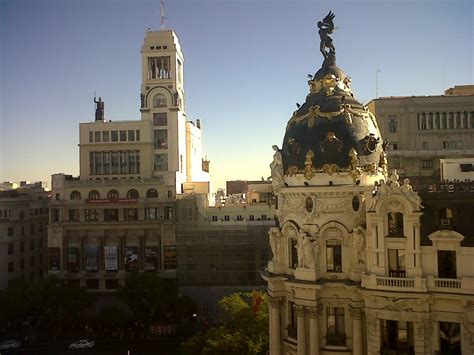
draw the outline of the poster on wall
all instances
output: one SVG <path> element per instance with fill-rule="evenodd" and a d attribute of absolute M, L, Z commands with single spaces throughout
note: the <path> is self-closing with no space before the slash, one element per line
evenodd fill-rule
<path fill-rule="evenodd" d="M 144 269 L 149 271 L 153 271 L 157 270 L 158 266 L 158 248 L 155 246 L 146 246 L 145 248 L 145 252 Z"/>
<path fill-rule="evenodd" d="M 48 249 L 49 269 L 50 270 L 60 270 L 60 248 L 58 247 L 49 247 Z"/>
<path fill-rule="evenodd" d="M 98 247 L 95 245 L 86 245 L 85 248 L 85 255 L 86 271 L 92 272 L 97 271 L 98 271 Z"/>
<path fill-rule="evenodd" d="M 68 247 L 67 250 L 67 271 L 70 272 L 78 272 L 80 267 L 80 254 L 79 247 L 78 247 L 72 246 L 74 247 Z"/>
<path fill-rule="evenodd" d="M 105 246 L 104 249 L 104 258 L 105 270 L 108 271 L 117 271 L 118 269 L 117 247 L 118 246 Z"/>
<path fill-rule="evenodd" d="M 177 269 L 177 260 L 176 249 L 176 245 L 167 245 L 163 247 L 163 254 L 164 269 Z"/>
<path fill-rule="evenodd" d="M 138 270 L 138 248 L 136 247 L 126 247 L 124 248 L 125 258 L 125 270 L 128 271 L 134 271 Z"/>

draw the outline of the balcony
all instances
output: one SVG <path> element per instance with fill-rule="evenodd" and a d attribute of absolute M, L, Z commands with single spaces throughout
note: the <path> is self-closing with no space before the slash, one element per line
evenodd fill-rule
<path fill-rule="evenodd" d="M 427 276 L 427 286 L 429 291 L 434 292 L 452 293 L 471 294 L 474 292 L 474 278 L 466 277 L 462 277 L 461 279 L 443 278 L 436 278 L 432 276 Z"/>
<path fill-rule="evenodd" d="M 426 279 L 418 276 L 412 278 L 398 277 L 380 276 L 373 274 L 369 275 L 362 275 L 362 287 L 369 289 L 397 291 L 424 292 L 427 290 L 426 285 Z"/>

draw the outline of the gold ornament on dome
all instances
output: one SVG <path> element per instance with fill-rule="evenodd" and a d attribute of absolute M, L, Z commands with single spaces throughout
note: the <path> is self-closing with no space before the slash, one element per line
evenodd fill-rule
<path fill-rule="evenodd" d="M 343 170 L 336 164 L 324 164 L 321 169 L 322 172 L 331 175 L 337 172 Z"/>
<path fill-rule="evenodd" d="M 298 167 L 293 165 L 288 167 L 288 174 L 289 176 L 293 176 L 297 174 L 298 172 Z"/>
<path fill-rule="evenodd" d="M 363 171 L 369 173 L 371 175 L 372 175 L 376 174 L 377 170 L 377 165 L 375 163 L 371 163 L 369 164 L 368 164 L 363 167 Z"/>
<path fill-rule="evenodd" d="M 359 166 L 359 161 L 358 157 L 357 152 L 354 148 L 351 148 L 349 152 L 350 162 L 349 169 L 349 173 L 355 182 L 361 173 L 361 169 Z"/>
<path fill-rule="evenodd" d="M 323 87 L 325 91 L 326 96 L 334 95 L 333 94 L 335 89 L 337 85 L 338 78 L 333 74 L 328 74 L 323 78 L 322 83 Z"/>
<path fill-rule="evenodd" d="M 314 175 L 313 166 L 313 162 L 314 154 L 312 150 L 310 149 L 309 149 L 306 155 L 304 177 L 308 180 L 310 180 Z"/>
<path fill-rule="evenodd" d="M 322 90 L 323 86 L 322 80 L 308 80 L 308 84 L 310 89 L 310 94 L 316 94 L 320 92 Z"/>

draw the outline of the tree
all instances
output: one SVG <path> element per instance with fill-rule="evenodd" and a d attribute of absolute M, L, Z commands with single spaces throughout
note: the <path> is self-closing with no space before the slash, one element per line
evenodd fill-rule
<path fill-rule="evenodd" d="M 159 320 L 173 317 L 177 305 L 178 289 L 176 281 L 171 279 L 165 279 L 159 278 L 155 273 L 131 273 L 126 277 L 124 286 L 119 287 L 118 294 L 122 301 L 126 303 L 134 314 L 137 320 L 143 321 L 148 323 L 154 320 Z"/>
<path fill-rule="evenodd" d="M 254 291 L 250 293 L 235 293 L 220 300 L 219 305 L 225 314 L 224 319 L 220 324 L 194 336 L 183 345 L 183 353 L 188 354 L 225 354 L 229 355 L 238 354 L 246 354 L 253 355 L 266 354 L 268 350 L 268 300 L 265 293 Z"/>

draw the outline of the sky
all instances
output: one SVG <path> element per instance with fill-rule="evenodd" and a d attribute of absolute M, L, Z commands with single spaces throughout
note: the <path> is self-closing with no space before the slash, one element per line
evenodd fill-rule
<path fill-rule="evenodd" d="M 211 172 L 214 188 L 225 187 L 225 180 L 268 178 L 274 143 L 281 147 L 285 128 L 298 102 L 303 103 L 308 92 L 307 74 L 314 74 L 322 64 L 316 23 L 331 10 L 335 13 L 336 32 L 332 36 L 336 49 L 337 63 L 352 79 L 352 87 L 358 100 L 365 103 L 376 96 L 376 73 L 378 69 L 378 96 L 440 95 L 449 87 L 474 83 L 473 70 L 474 2 L 470 0 L 379 0 L 373 1 L 301 0 L 165 0 L 165 28 L 174 30 L 178 36 L 185 56 L 184 71 L 187 119 L 201 119 L 203 127 L 203 152 L 211 162 Z M 139 120 L 141 67 L 140 50 L 147 28 L 160 30 L 159 0 L 0 0 L 0 181 L 49 181 L 53 173 L 79 174 L 79 123 L 94 121 L 94 92 L 105 100 L 107 120 Z"/>

